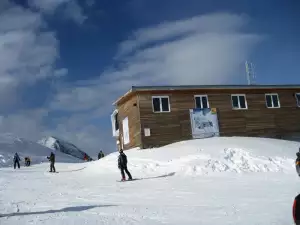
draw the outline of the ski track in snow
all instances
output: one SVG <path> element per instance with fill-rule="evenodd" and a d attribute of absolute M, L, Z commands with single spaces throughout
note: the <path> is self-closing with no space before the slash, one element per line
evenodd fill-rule
<path fill-rule="evenodd" d="M 293 166 L 293 159 L 300 143 L 288 142 L 280 142 L 272 140 L 238 139 L 239 138 L 202 140 L 178 143 L 159 149 L 126 152 L 129 162 L 128 168 L 136 180 L 128 182 L 115 182 L 120 179 L 120 174 L 116 166 L 117 153 L 112 154 L 98 161 L 78 164 L 56 163 L 56 168 L 59 173 L 49 173 L 49 164 L 41 164 L 15 170 L 11 168 L 0 168 L 0 225 L 31 224 L 53 225 L 54 224 L 73 225 L 91 224 L 128 225 L 169 224 L 180 225 L 184 224 L 191 225 L 217 224 L 228 225 L 292 225 L 292 205 L 294 198 L 299 192 L 299 179 Z"/>

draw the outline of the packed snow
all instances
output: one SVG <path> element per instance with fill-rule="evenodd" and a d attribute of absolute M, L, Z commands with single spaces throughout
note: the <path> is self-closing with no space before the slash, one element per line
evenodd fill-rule
<path fill-rule="evenodd" d="M 29 156 L 31 160 L 31 164 L 38 164 L 48 162 L 47 156 L 49 156 L 52 151 L 56 154 L 56 161 L 58 162 L 71 163 L 82 162 L 82 160 L 79 160 L 69 155 L 63 154 L 65 153 L 56 152 L 52 150 L 34 142 L 33 142 L 20 138 L 8 133 L 3 133 L 5 134 L 0 134 L 0 167 L 12 167 L 13 163 L 14 154 L 17 152 L 22 160 L 20 165 L 24 165 L 25 161 L 24 158 Z"/>
<path fill-rule="evenodd" d="M 92 224 L 126 225 L 131 224 L 146 225 L 150 224 L 199 225 L 203 224 L 242 225 L 271 225 L 293 224 L 292 217 L 292 205 L 294 198 L 299 192 L 299 178 L 296 173 L 294 163 L 300 143 L 296 142 L 271 139 L 234 137 L 217 137 L 206 139 L 186 141 L 172 144 L 161 148 L 141 150 L 135 149 L 125 152 L 128 158 L 128 168 L 135 180 L 126 182 L 120 182 L 120 173 L 117 167 L 117 161 L 118 153 L 113 153 L 97 161 L 79 164 L 61 163 L 56 163 L 57 174 L 48 173 L 49 164 L 41 164 L 18 170 L 11 168 L 0 168 L 0 225 L 25 224 L 65 224 Z"/>

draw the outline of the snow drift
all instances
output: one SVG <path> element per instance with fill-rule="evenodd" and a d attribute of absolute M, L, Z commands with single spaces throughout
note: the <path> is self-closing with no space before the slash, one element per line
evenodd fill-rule
<path fill-rule="evenodd" d="M 16 151 L 19 155 L 22 161 L 20 162 L 22 167 L 24 164 L 24 157 L 28 156 L 31 160 L 31 164 L 37 164 L 45 162 L 48 162 L 47 156 L 49 156 L 51 152 L 51 149 L 45 147 L 34 142 L 29 141 L 21 138 L 16 137 L 11 134 L 0 134 L 0 167 L 5 167 L 12 166 L 13 162 L 13 158 Z M 79 160 L 66 154 L 58 152 L 56 155 L 56 162 L 73 163 L 81 162 Z"/>
<path fill-rule="evenodd" d="M 86 155 L 88 160 L 92 158 L 86 153 L 73 144 L 63 140 L 56 137 L 53 137 L 49 136 L 51 137 L 46 137 L 38 141 L 38 143 L 55 151 L 59 151 L 77 158 L 83 160 L 85 155 Z"/>
<path fill-rule="evenodd" d="M 159 148 L 141 150 L 135 149 L 125 151 L 128 158 L 128 166 L 133 174 L 163 174 L 174 173 L 184 175 L 201 175 L 216 172 L 233 172 L 238 173 L 261 172 L 295 172 L 294 162 L 300 143 L 296 142 L 265 138 L 231 137 L 216 137 L 212 138 L 193 140 L 180 142 Z M 98 161 L 90 163 L 87 169 L 90 172 L 100 173 L 117 172 L 117 159 L 118 153 L 113 153 Z"/>

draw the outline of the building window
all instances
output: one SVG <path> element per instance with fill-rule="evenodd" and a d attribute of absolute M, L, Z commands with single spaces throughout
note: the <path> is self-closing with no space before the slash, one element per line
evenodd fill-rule
<path fill-rule="evenodd" d="M 300 107 L 300 93 L 296 93 L 295 95 L 297 103 L 297 106 Z"/>
<path fill-rule="evenodd" d="M 208 96 L 206 95 L 197 95 L 193 98 L 195 98 L 195 104 L 196 108 L 209 108 Z"/>
<path fill-rule="evenodd" d="M 280 108 L 280 105 L 279 98 L 278 94 L 266 94 L 265 96 L 266 100 L 266 104 L 267 108 Z"/>
<path fill-rule="evenodd" d="M 169 97 L 167 96 L 153 96 L 152 99 L 153 112 L 170 112 L 170 108 Z"/>
<path fill-rule="evenodd" d="M 231 95 L 232 104 L 232 108 L 235 109 L 247 109 L 247 105 L 246 96 L 243 94 L 234 94 L 236 95 Z"/>
<path fill-rule="evenodd" d="M 118 110 L 115 110 L 111 115 L 111 120 L 112 126 L 113 136 L 115 137 L 119 136 L 119 123 L 118 114 Z"/>

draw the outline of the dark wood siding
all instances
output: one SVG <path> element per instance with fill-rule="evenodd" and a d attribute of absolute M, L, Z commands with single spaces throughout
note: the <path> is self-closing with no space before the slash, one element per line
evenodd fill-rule
<path fill-rule="evenodd" d="M 137 97 L 136 95 L 132 97 L 129 100 L 118 106 L 117 107 L 119 113 L 118 116 L 119 123 L 120 127 L 119 128 L 119 132 L 120 136 L 119 141 L 123 143 L 122 136 L 123 138 L 123 126 L 122 122 L 127 116 L 128 118 L 129 132 L 130 143 L 126 145 L 124 145 L 124 150 L 135 147 L 140 147 L 141 145 L 140 121 L 139 110 L 137 98 Z"/>
<path fill-rule="evenodd" d="M 258 89 L 240 90 L 235 89 L 227 90 L 210 90 L 189 91 L 147 92 L 139 93 L 139 97 L 141 128 L 142 147 L 152 147 L 164 145 L 177 141 L 191 139 L 191 127 L 189 114 L 189 110 L 195 107 L 194 95 L 208 95 L 209 107 L 218 109 L 220 131 L 222 136 L 264 136 L 268 137 L 273 136 L 300 132 L 300 109 L 296 104 L 294 93 L 300 92 L 300 90 L 275 90 L 277 89 L 267 90 Z M 152 109 L 152 96 L 165 96 L 169 96 L 171 109 L 172 112 L 154 113 Z M 246 94 L 246 97 L 248 109 L 233 110 L 231 102 L 231 94 Z M 265 93 L 278 93 L 281 107 L 270 109 L 266 107 L 265 98 Z M 144 136 L 144 128 L 150 128 L 151 136 L 147 137 Z"/>

